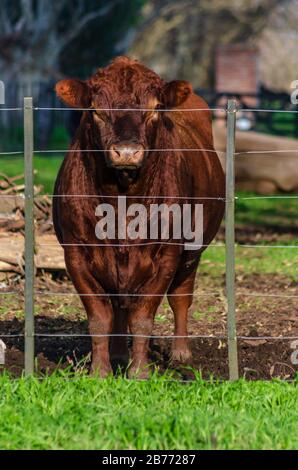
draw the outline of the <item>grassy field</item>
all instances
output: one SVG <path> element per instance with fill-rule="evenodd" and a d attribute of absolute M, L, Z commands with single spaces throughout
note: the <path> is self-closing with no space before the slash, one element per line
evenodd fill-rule
<path fill-rule="evenodd" d="M 53 190 L 54 182 L 57 175 L 58 170 L 61 164 L 63 159 L 63 155 L 52 155 L 50 156 L 46 154 L 41 155 L 37 154 L 34 157 L 34 168 L 36 172 L 34 183 L 38 185 L 42 185 L 45 193 L 52 194 Z M 10 176 L 20 175 L 24 173 L 24 165 L 23 156 L 0 156 L 1 167 L 1 171 Z"/>
<path fill-rule="evenodd" d="M 236 275 L 267 274 L 273 274 L 277 276 L 286 276 L 297 282 L 298 280 L 298 272 L 297 268 L 298 258 L 298 249 L 277 248 L 279 243 L 272 243 L 273 246 L 261 248 L 248 248 L 240 246 L 236 246 L 236 256 L 235 260 L 236 266 Z M 214 279 L 218 277 L 221 272 L 224 276 L 225 266 L 225 251 L 224 246 L 220 249 L 215 246 L 209 247 L 203 255 L 199 269 L 202 274 L 210 276 Z M 289 246 L 298 245 L 298 239 L 294 238 L 290 242 L 282 241 L 282 245 L 292 244 Z"/>
<path fill-rule="evenodd" d="M 129 381 L 122 378 L 101 380 L 83 376 L 72 381 L 60 374 L 43 380 L 31 379 L 10 380 L 7 376 L 0 377 L 0 410 L 1 416 L 0 449 L 199 449 L 293 449 L 298 447 L 297 423 L 298 419 L 298 383 L 268 382 L 209 383 L 203 382 L 198 376 L 194 382 L 185 384 L 168 381 L 170 377 L 154 378 L 146 382 Z"/>
<path fill-rule="evenodd" d="M 297 138 L 296 129 L 296 121 L 295 114 L 291 113 L 285 113 L 273 112 L 271 118 L 271 125 L 267 122 L 268 116 L 262 121 L 259 119 L 254 128 L 258 132 L 262 132 L 268 134 L 285 136 L 291 138 Z M 260 105 L 261 108 L 266 109 L 272 109 L 272 102 L 265 102 Z M 276 101 L 274 108 L 277 109 L 281 109 L 281 104 Z"/>

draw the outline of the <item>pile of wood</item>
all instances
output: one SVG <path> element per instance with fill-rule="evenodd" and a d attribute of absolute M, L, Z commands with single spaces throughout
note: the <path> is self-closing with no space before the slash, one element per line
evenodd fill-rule
<path fill-rule="evenodd" d="M 20 175 L 12 177 L 9 177 L 3 173 L 0 173 L 0 232 L 23 232 L 25 227 L 24 202 L 24 176 Z M 50 233 L 53 231 L 52 218 L 52 208 L 51 199 L 45 195 L 41 195 L 43 188 L 41 185 L 35 185 L 34 190 L 35 197 L 34 204 L 34 214 L 37 233 Z"/>
<path fill-rule="evenodd" d="M 1 288 L 1 282 L 6 281 L 16 274 L 24 276 L 24 238 L 25 220 L 24 175 L 9 177 L 5 173 L 0 173 L 0 284 Z M 42 194 L 43 187 L 37 184 L 34 189 L 35 247 L 35 266 L 37 270 L 65 270 L 63 251 L 59 245 L 53 231 L 52 216 L 52 206 L 51 199 L 47 196 Z M 48 243 L 52 246 L 41 246 Z"/>

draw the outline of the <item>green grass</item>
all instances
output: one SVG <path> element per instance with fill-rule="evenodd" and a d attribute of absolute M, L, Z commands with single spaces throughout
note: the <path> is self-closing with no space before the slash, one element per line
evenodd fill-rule
<path fill-rule="evenodd" d="M 286 276 L 290 278 L 294 281 L 298 281 L 298 273 L 297 269 L 298 261 L 298 250 L 295 248 L 280 248 L 276 247 L 252 248 L 247 248 L 239 246 L 236 249 L 236 256 L 235 260 L 236 266 L 236 275 L 267 274 L 273 274 L 276 276 Z M 214 278 L 224 275 L 225 269 L 225 248 L 214 245 L 206 250 L 202 256 L 202 260 L 199 266 L 199 272 Z M 288 244 L 298 246 L 298 239 L 293 239 Z M 283 241 L 274 245 L 278 246 L 287 244 L 287 242 Z"/>
<path fill-rule="evenodd" d="M 294 113 L 289 113 L 275 112 L 270 115 L 271 122 L 271 126 L 267 120 L 269 115 L 265 113 L 262 117 L 258 116 L 259 119 L 254 127 L 254 131 L 262 132 L 266 134 L 279 135 L 291 138 L 297 138 L 296 125 L 296 117 Z M 266 101 L 260 104 L 260 108 L 267 109 L 273 109 L 277 110 L 282 108 L 282 104 L 279 102 L 274 103 Z"/>
<path fill-rule="evenodd" d="M 53 134 L 47 148 L 49 150 L 61 150 L 61 154 L 55 153 L 42 153 L 42 152 L 34 154 L 34 168 L 37 172 L 35 176 L 35 184 L 42 185 L 45 193 L 52 194 L 54 183 L 65 153 L 64 149 L 68 149 L 69 145 L 69 137 L 64 126 L 59 125 L 54 128 Z M 9 176 L 19 175 L 24 173 L 24 155 L 8 156 L 0 155 L 0 159 L 1 171 Z M 2 141 L 0 143 L 0 151 L 15 151 L 23 149 L 23 129 L 20 127 L 16 127 L 11 135 L 4 132 Z M 39 145 L 36 141 L 34 145 L 35 149 L 39 149 Z"/>
<path fill-rule="evenodd" d="M 123 378 L 101 380 L 79 375 L 71 382 L 66 375 L 58 374 L 40 381 L 34 378 L 13 380 L 6 376 L 0 377 L 0 412 L 1 416 L 0 449 L 185 449 L 293 449 L 298 447 L 297 423 L 298 419 L 298 382 L 291 384 L 279 381 L 265 382 L 246 382 L 242 380 L 236 383 L 206 383 L 198 377 L 194 382 L 186 384 L 168 381 L 168 377 L 154 377 L 146 382 L 130 381 Z"/>
<path fill-rule="evenodd" d="M 52 194 L 53 190 L 54 182 L 63 159 L 63 155 L 38 154 L 34 154 L 34 168 L 37 172 L 34 179 L 34 183 L 38 185 L 43 185 L 45 193 Z M 1 171 L 11 177 L 17 175 L 24 174 L 24 163 L 23 156 L 0 156 Z"/>
<path fill-rule="evenodd" d="M 235 211 L 235 218 L 236 222 L 240 227 L 244 225 L 251 225 L 267 227 L 275 227 L 277 230 L 281 227 L 287 227 L 290 233 L 293 227 L 298 228 L 297 222 L 298 206 L 298 199 L 295 199 L 296 194 L 292 194 L 287 198 L 285 193 L 278 196 L 285 196 L 285 199 L 271 198 L 267 198 L 263 197 L 259 199 L 243 199 L 241 198 L 257 196 L 251 193 L 239 192 L 236 195 L 240 198 L 236 200 Z"/>

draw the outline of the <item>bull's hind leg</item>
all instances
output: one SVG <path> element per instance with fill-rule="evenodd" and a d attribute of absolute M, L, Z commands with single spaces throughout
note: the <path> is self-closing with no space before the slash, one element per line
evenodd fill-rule
<path fill-rule="evenodd" d="M 81 257 L 80 253 L 68 250 L 65 254 L 65 259 L 67 268 L 73 283 L 78 293 L 82 294 L 80 297 L 87 313 L 89 326 L 89 331 L 91 335 L 108 335 L 112 333 L 113 314 L 112 307 L 107 298 L 98 296 L 104 291 L 101 286 L 89 271 Z M 92 356 L 91 373 L 99 376 L 103 378 L 112 372 L 109 354 L 109 336 L 92 336 Z"/>
<path fill-rule="evenodd" d="M 179 253 L 179 247 L 176 246 L 163 249 L 162 256 L 162 263 L 159 264 L 159 268 L 154 277 L 143 288 L 144 296 L 139 298 L 135 305 L 135 308 L 130 311 L 129 316 L 129 327 L 131 334 L 136 335 L 133 339 L 132 356 L 132 362 L 129 371 L 129 376 L 137 375 L 140 378 L 147 378 L 150 372 L 148 365 L 149 341 L 149 337 L 152 333 L 155 314 L 164 294 L 168 290 L 176 271 L 175 261 Z"/>
<path fill-rule="evenodd" d="M 179 277 L 175 278 L 168 292 L 168 300 L 174 314 L 174 320 L 175 324 L 174 333 L 175 336 L 182 336 L 173 339 L 171 355 L 171 360 L 174 362 L 186 363 L 190 360 L 192 355 L 188 343 L 187 335 L 188 335 L 187 323 L 189 306 L 191 306 L 193 298 L 193 292 L 197 263 L 192 266 L 192 272 L 186 276 L 182 281 Z"/>

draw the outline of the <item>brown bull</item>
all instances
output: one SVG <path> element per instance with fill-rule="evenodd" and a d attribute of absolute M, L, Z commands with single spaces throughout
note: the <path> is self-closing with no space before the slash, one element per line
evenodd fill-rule
<path fill-rule="evenodd" d="M 118 335 L 130 333 L 133 338 L 129 376 L 148 377 L 148 337 L 152 332 L 154 317 L 163 296 L 166 293 L 175 318 L 175 335 L 183 338 L 174 338 L 172 348 L 172 360 L 187 362 L 191 356 L 187 341 L 187 313 L 192 301 L 195 276 L 201 253 L 214 237 L 219 227 L 224 211 L 224 202 L 216 198 L 224 198 L 224 176 L 219 160 L 213 149 L 210 112 L 206 103 L 192 92 L 191 85 L 185 81 L 166 82 L 153 72 L 137 62 L 124 57 L 119 57 L 86 81 L 62 80 L 56 86 L 57 95 L 70 107 L 92 108 L 84 111 L 78 130 L 61 168 L 56 182 L 53 215 L 56 234 L 64 248 L 66 267 L 87 312 L 90 334 L 95 335 L 92 339 L 92 371 L 103 377 L 112 372 L 111 365 L 128 360 L 127 338 Z M 126 196 L 127 206 L 137 203 L 149 208 L 151 203 L 179 204 L 187 202 L 192 205 L 192 225 L 194 224 L 194 203 L 203 203 L 203 245 L 196 249 L 186 250 L 183 237 L 177 242 L 170 234 L 166 241 L 159 236 L 158 241 L 123 238 L 99 240 L 94 231 L 99 218 L 95 214 L 97 205 L 105 203 L 113 206 L 117 214 L 118 195 Z M 204 109 L 202 111 L 189 110 L 195 108 Z M 202 149 L 195 152 L 187 149 Z"/>

